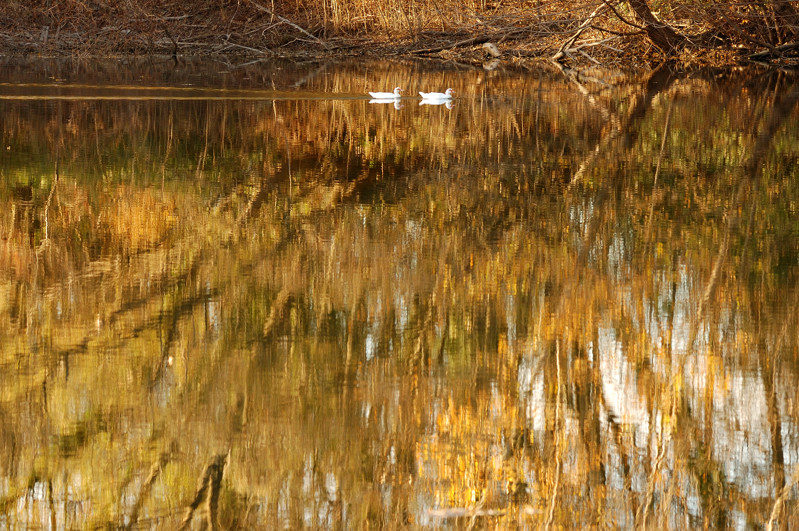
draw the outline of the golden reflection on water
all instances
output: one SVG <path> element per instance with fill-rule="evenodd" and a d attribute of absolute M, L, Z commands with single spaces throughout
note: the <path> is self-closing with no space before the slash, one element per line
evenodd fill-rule
<path fill-rule="evenodd" d="M 133 100 L 125 75 L 105 71 L 106 87 L 73 86 L 74 94 L 23 101 L 25 74 L 12 90 L 3 84 L 0 279 L 0 528 L 93 527 L 351 528 L 456 525 L 523 528 L 796 526 L 798 458 L 796 282 L 799 241 L 796 228 L 797 92 L 792 78 L 774 77 L 768 99 L 750 91 L 747 78 L 683 78 L 663 70 L 639 81 L 586 87 L 560 73 L 439 69 L 396 63 L 358 66 L 250 67 L 241 83 L 224 78 L 235 99 L 219 101 L 220 92 L 192 88 L 190 102 L 168 87 L 152 99 Z M 365 90 L 398 86 L 414 90 L 452 86 L 460 97 L 453 106 L 370 105 Z M 247 100 L 255 79 L 276 92 L 258 101 Z"/>

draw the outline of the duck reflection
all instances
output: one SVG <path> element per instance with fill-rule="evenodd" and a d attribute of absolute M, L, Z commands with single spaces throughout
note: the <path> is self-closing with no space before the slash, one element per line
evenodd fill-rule
<path fill-rule="evenodd" d="M 393 103 L 393 105 L 396 110 L 400 110 L 403 106 L 399 99 L 393 99 L 395 100 L 388 99 L 372 99 L 368 102 L 371 104 L 382 104 Z"/>
<path fill-rule="evenodd" d="M 420 106 L 427 105 L 432 105 L 436 106 L 443 105 L 448 109 L 452 109 L 455 105 L 452 100 L 436 100 L 422 99 L 419 104 Z"/>

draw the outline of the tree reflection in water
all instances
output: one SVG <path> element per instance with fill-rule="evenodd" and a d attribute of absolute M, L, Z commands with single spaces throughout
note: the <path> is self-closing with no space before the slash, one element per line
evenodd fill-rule
<path fill-rule="evenodd" d="M 436 70 L 410 63 L 285 69 L 250 66 L 241 79 L 272 80 L 270 92 L 239 86 L 204 93 L 128 88 L 5 88 L 1 196 L 0 306 L 2 358 L 0 523 L 12 527 L 179 526 L 351 528 L 483 521 L 487 526 L 590 527 L 797 526 L 797 371 L 797 137 L 796 84 L 791 76 L 681 75 L 663 68 L 640 80 L 617 77 L 602 83 L 566 72 Z M 453 109 L 379 106 L 351 97 L 375 85 L 417 88 L 452 86 L 461 97 Z"/>

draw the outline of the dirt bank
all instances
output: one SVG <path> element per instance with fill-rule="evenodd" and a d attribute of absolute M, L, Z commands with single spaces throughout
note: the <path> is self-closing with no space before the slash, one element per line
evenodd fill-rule
<path fill-rule="evenodd" d="M 650 3 L 640 0 L 611 3 L 602 2 L 451 0 L 386 0 L 377 4 L 357 0 L 285 1 L 221 0 L 210 2 L 196 0 L 119 2 L 107 0 L 67 0 L 55 3 L 48 0 L 11 0 L 0 11 L 0 54 L 52 56 L 120 56 L 166 54 L 181 56 L 313 57 L 394 56 L 435 57 L 478 64 L 495 59 L 522 64 L 554 58 L 565 63 L 634 68 L 645 68 L 669 58 L 688 63 L 723 65 L 748 61 L 773 62 L 783 65 L 796 63 L 799 2 L 774 2 L 770 5 L 738 3 L 714 3 L 713 7 L 697 7 L 694 2 Z"/>

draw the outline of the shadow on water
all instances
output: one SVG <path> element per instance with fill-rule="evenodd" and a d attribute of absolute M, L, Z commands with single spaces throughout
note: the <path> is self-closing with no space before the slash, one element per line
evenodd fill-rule
<path fill-rule="evenodd" d="M 797 275 L 799 271 L 797 79 L 783 73 L 712 72 L 687 75 L 664 68 L 639 78 L 596 72 L 491 70 L 412 63 L 222 65 L 135 63 L 9 63 L 9 84 L 1 85 L 0 218 L 0 527 L 349 528 L 483 524 L 490 527 L 795 527 L 799 454 Z M 412 96 L 395 105 L 369 104 L 366 90 L 454 88 L 458 97 L 453 106 L 422 106 Z"/>

